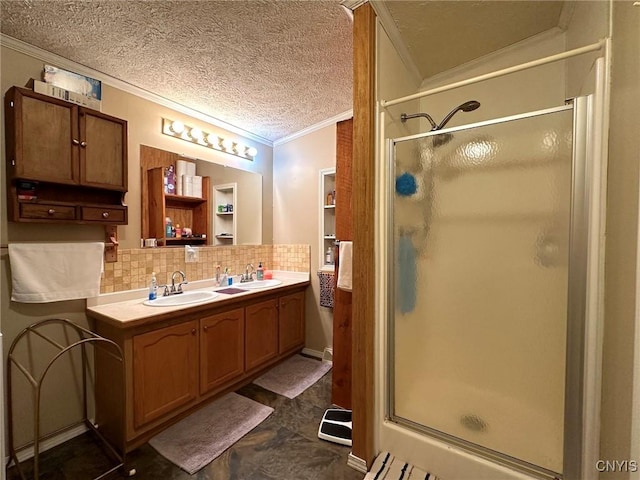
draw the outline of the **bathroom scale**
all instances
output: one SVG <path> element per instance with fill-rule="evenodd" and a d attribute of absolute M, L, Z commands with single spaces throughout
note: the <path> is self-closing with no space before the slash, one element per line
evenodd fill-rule
<path fill-rule="evenodd" d="M 327 409 L 324 414 L 318 430 L 318 438 L 347 446 L 352 446 L 352 411 L 341 409 Z"/>

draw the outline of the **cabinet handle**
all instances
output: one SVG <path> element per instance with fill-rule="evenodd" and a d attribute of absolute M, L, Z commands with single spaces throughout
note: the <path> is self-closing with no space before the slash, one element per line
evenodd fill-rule
<path fill-rule="evenodd" d="M 54 215 L 56 213 L 55 209 L 50 208 L 47 213 L 50 215 Z"/>
<path fill-rule="evenodd" d="M 103 212 L 102 215 L 102 217 L 106 219 L 107 218 L 109 217 L 109 212 Z"/>
<path fill-rule="evenodd" d="M 203 329 L 206 333 L 207 331 L 209 327 L 208 327 L 206 324 L 203 328 Z"/>
<path fill-rule="evenodd" d="M 72 143 L 75 145 L 79 145 L 81 143 L 76 139 L 72 139 Z"/>
<path fill-rule="evenodd" d="M 196 330 L 195 328 L 191 330 L 191 334 L 194 335 L 196 335 Z"/>
<path fill-rule="evenodd" d="M 87 143 L 85 141 L 81 141 L 83 142 L 80 142 L 80 146 L 84 148 L 85 146 L 86 148 Z"/>

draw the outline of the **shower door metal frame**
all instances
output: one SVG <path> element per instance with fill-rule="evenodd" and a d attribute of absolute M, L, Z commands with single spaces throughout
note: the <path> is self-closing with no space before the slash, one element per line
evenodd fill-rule
<path fill-rule="evenodd" d="M 493 119 L 486 121 L 401 137 L 387 139 L 387 199 L 387 217 L 386 240 L 387 248 L 395 248 L 394 237 L 394 216 L 395 144 L 402 142 L 545 115 L 573 109 L 573 127 L 568 279 L 567 286 L 567 329 L 566 352 L 563 451 L 563 472 L 554 472 L 544 468 L 394 415 L 394 393 L 395 379 L 394 346 L 395 292 L 396 280 L 393 265 L 393 252 L 387 257 L 387 315 L 386 356 L 388 360 L 385 419 L 440 440 L 519 471 L 544 478 L 564 478 L 575 480 L 582 478 L 584 441 L 584 378 L 586 370 L 586 312 L 588 285 L 587 279 L 589 252 L 589 226 L 592 202 L 591 193 L 588 187 L 592 184 L 593 160 L 588 154 L 592 149 L 590 133 L 593 127 L 590 123 L 593 95 L 566 100 L 567 105 Z"/>

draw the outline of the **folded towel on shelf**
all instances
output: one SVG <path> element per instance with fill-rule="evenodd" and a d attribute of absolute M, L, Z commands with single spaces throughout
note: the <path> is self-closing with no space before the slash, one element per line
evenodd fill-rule
<path fill-rule="evenodd" d="M 352 291 L 352 241 L 341 241 L 339 247 L 339 262 L 338 273 L 337 288 L 346 291 Z"/>
<path fill-rule="evenodd" d="M 320 290 L 320 306 L 330 308 L 334 308 L 334 300 L 335 288 L 334 273 L 325 271 L 318 271 L 317 273 L 319 278 Z"/>
<path fill-rule="evenodd" d="M 12 280 L 12 291 L 11 300 L 23 303 L 43 303 L 66 300 L 86 298 L 98 296 L 100 292 L 100 282 L 103 264 L 104 242 L 84 242 L 82 243 L 24 243 L 20 244 L 10 243 L 8 247 Z"/>

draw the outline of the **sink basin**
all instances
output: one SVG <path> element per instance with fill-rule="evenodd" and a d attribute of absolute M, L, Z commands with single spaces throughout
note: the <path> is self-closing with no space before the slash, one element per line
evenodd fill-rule
<path fill-rule="evenodd" d="M 243 289 L 259 289 L 271 287 L 276 286 L 282 284 L 282 281 L 275 279 L 270 279 L 266 280 L 256 280 L 244 283 L 233 284 L 236 286 Z"/>
<path fill-rule="evenodd" d="M 174 306 L 197 303 L 203 303 L 211 300 L 218 296 L 217 293 L 210 291 L 194 291 L 190 292 L 186 292 L 169 296 L 161 296 L 153 300 L 145 300 L 142 304 L 149 306 L 161 307 Z"/>

